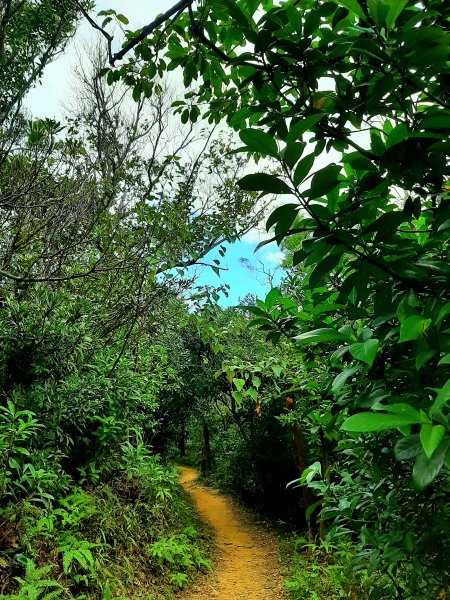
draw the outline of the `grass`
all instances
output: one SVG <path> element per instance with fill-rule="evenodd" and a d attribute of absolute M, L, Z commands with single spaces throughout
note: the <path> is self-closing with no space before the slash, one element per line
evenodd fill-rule
<path fill-rule="evenodd" d="M 351 547 L 345 543 L 335 546 L 327 543 L 309 544 L 305 538 L 296 536 L 281 536 L 280 541 L 282 561 L 285 566 L 285 586 L 289 598 L 293 600 L 342 600 L 356 600 L 361 597 L 361 583 L 357 576 L 353 575 L 348 568 L 352 556 Z"/>

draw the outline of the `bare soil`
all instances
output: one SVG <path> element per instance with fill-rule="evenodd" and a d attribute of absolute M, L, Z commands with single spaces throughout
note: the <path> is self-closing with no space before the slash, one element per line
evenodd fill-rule
<path fill-rule="evenodd" d="M 285 598 L 283 589 L 278 546 L 275 534 L 267 527 L 257 522 L 251 514 L 235 504 L 230 498 L 221 495 L 215 491 L 200 485 L 197 481 L 197 474 L 195 470 L 187 467 L 180 467 L 180 482 L 188 493 L 193 497 L 198 512 L 210 525 L 214 531 L 216 544 L 215 567 L 211 575 L 202 579 L 183 596 L 183 600 L 209 599 L 232 600 L 276 600 Z"/>

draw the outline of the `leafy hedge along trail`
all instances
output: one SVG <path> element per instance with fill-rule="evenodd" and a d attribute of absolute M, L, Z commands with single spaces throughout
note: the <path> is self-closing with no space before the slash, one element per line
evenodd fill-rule
<path fill-rule="evenodd" d="M 207 520 L 214 530 L 217 553 L 214 574 L 206 581 L 202 581 L 186 596 L 186 600 L 194 600 L 200 598 L 217 598 L 229 600 L 240 600 L 247 598 L 254 600 L 274 600 L 284 598 L 282 580 L 280 572 L 278 545 L 273 533 L 255 525 L 249 515 L 232 503 L 230 499 L 222 496 L 210 489 L 197 484 L 197 473 L 193 468 L 179 467 L 181 475 L 180 481 L 184 488 L 193 498 L 200 515 Z"/>

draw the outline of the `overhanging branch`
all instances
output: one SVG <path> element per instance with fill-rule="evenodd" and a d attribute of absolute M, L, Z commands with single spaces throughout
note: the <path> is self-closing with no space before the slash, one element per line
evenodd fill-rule
<path fill-rule="evenodd" d="M 110 64 L 114 66 L 115 62 L 121 59 L 133 48 L 137 45 L 162 24 L 177 13 L 182 11 L 188 7 L 192 2 L 192 0 L 180 0 L 176 4 L 149 24 L 143 28 L 139 34 L 123 46 L 121 50 L 110 57 Z"/>

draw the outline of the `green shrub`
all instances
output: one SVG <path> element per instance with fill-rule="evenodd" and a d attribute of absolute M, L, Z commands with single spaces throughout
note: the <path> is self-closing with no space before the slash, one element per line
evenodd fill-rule
<path fill-rule="evenodd" d="M 325 542 L 318 544 L 309 543 L 302 537 L 283 541 L 282 550 L 288 565 L 288 576 L 285 581 L 285 588 L 293 600 L 322 600 L 326 598 L 331 600 L 344 599 L 352 599 L 356 597 L 361 597 L 361 579 L 350 572 L 349 567 L 352 557 L 351 546 L 343 542 L 339 545 L 332 545 Z"/>
<path fill-rule="evenodd" d="M 169 570 L 169 583 L 182 587 L 187 579 L 186 573 L 200 569 L 204 569 L 208 571 L 212 568 L 211 561 L 205 558 L 198 545 L 197 539 L 198 535 L 194 528 L 190 527 L 184 529 L 182 533 L 160 539 L 151 545 L 150 551 L 152 556 L 157 559 L 158 564 L 161 568 Z"/>

